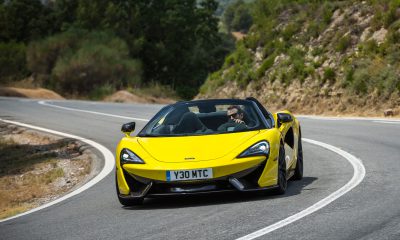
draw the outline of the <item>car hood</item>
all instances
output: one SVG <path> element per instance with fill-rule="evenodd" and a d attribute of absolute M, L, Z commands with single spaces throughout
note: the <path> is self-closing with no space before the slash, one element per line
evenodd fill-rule
<path fill-rule="evenodd" d="M 194 161 L 206 161 L 220 158 L 228 154 L 238 148 L 242 144 L 259 133 L 258 129 L 257 131 L 241 132 L 237 133 L 217 134 L 197 136 L 164 137 L 146 137 L 138 138 L 138 143 L 154 158 L 158 161 L 172 163 Z"/>

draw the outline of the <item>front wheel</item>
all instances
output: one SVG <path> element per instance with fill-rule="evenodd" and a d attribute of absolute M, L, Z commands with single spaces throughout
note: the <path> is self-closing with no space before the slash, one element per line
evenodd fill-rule
<path fill-rule="evenodd" d="M 285 156 L 285 150 L 283 145 L 281 145 L 279 150 L 278 171 L 278 185 L 276 191 L 277 194 L 283 194 L 286 192 L 287 186 L 287 174 Z"/>
<path fill-rule="evenodd" d="M 142 205 L 144 200 L 144 198 L 124 198 L 120 196 L 119 187 L 118 189 L 117 175 L 115 178 L 116 190 L 118 199 L 121 204 L 125 206 L 133 206 Z"/>

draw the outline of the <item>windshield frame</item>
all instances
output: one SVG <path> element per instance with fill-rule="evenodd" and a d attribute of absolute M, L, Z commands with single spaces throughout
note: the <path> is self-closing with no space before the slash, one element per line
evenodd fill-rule
<path fill-rule="evenodd" d="M 228 134 L 244 132 L 256 131 L 273 128 L 268 122 L 265 118 L 258 106 L 255 102 L 250 100 L 234 99 L 210 99 L 206 100 L 185 101 L 179 102 L 165 106 L 156 113 L 140 131 L 137 136 L 140 137 L 174 137 L 197 136 L 203 136 L 223 134 Z M 171 134 L 157 135 L 147 134 L 146 131 L 149 126 L 154 123 L 157 119 L 161 117 L 160 115 L 164 115 L 166 111 L 170 111 L 177 107 L 180 107 L 181 105 L 185 105 L 188 107 L 199 105 L 205 103 L 209 103 L 217 105 L 250 105 L 254 108 L 254 112 L 259 119 L 259 126 L 254 128 L 235 131 L 219 132 L 214 132 L 205 134 L 203 133 L 176 134 Z"/>

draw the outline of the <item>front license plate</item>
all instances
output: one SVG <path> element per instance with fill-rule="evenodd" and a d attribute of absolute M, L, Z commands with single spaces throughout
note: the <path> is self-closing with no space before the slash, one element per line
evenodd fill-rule
<path fill-rule="evenodd" d="M 213 177 L 213 173 L 212 168 L 207 168 L 205 169 L 200 169 L 186 170 L 166 171 L 166 177 L 167 181 L 175 181 L 192 180 L 205 179 L 209 179 Z"/>

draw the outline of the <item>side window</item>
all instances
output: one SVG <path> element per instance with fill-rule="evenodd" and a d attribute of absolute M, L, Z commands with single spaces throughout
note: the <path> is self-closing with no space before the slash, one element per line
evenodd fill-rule
<path fill-rule="evenodd" d="M 259 101 L 252 97 L 248 97 L 250 98 L 246 98 L 246 100 L 249 100 L 254 102 L 258 107 L 265 118 L 267 122 L 269 128 L 270 126 L 270 128 L 274 127 L 274 121 L 273 117 L 264 107 Z"/>
<path fill-rule="evenodd" d="M 272 116 L 262 105 L 260 109 L 261 110 L 264 116 L 268 123 L 269 127 L 271 127 L 271 129 L 274 125 L 274 121 Z"/>

